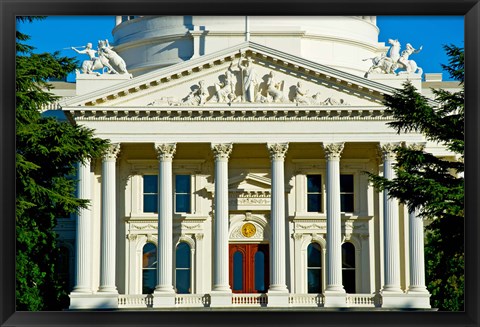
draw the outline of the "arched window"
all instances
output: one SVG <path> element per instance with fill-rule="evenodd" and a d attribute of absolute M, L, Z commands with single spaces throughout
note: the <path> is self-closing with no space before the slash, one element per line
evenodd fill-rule
<path fill-rule="evenodd" d="M 153 293 L 157 283 L 157 250 L 156 246 L 152 243 L 146 243 L 143 248 L 142 263 L 142 272 L 143 276 L 142 293 L 145 294 L 149 294 Z"/>
<path fill-rule="evenodd" d="M 265 253 L 260 250 L 255 253 L 254 258 L 254 282 L 255 290 L 258 292 L 266 292 L 265 273 Z"/>
<path fill-rule="evenodd" d="M 176 276 L 176 289 L 178 294 L 184 294 L 191 293 L 191 267 L 190 250 L 190 246 L 186 243 L 182 242 L 177 245 L 176 252 L 176 270 L 175 268 Z"/>
<path fill-rule="evenodd" d="M 322 254 L 320 246 L 318 243 L 311 243 L 307 248 L 307 273 L 308 289 L 308 293 L 322 293 L 322 267 L 321 269 Z"/>
<path fill-rule="evenodd" d="M 347 242 L 342 245 L 342 277 L 344 288 L 347 293 L 356 293 L 355 272 L 355 246 L 351 243 Z"/>

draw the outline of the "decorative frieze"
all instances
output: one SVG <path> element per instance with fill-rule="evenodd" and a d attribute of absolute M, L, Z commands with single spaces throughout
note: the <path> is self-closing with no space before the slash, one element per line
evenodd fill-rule
<path fill-rule="evenodd" d="M 288 143 L 270 143 L 266 145 L 269 151 L 271 160 L 284 160 L 288 149 Z"/>
<path fill-rule="evenodd" d="M 306 224 L 295 224 L 295 228 L 302 229 L 317 229 L 324 230 L 326 227 L 326 222 L 321 222 L 323 223 Z"/>
<path fill-rule="evenodd" d="M 176 150 L 176 143 L 155 143 L 155 148 L 157 152 L 158 159 L 161 160 L 172 160 Z"/>
<path fill-rule="evenodd" d="M 232 151 L 233 145 L 232 143 L 221 143 L 219 144 L 212 144 L 212 150 L 214 154 L 215 159 L 228 159 Z"/>

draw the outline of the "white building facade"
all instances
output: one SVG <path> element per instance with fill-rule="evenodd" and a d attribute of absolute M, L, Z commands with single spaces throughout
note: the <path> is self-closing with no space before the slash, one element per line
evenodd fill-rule
<path fill-rule="evenodd" d="M 399 65 L 390 73 L 383 55 L 390 47 L 378 42 L 378 29 L 374 16 L 338 17 L 267 17 L 119 16 L 113 32 L 115 50 L 125 61 L 129 73 L 77 74 L 76 95 L 62 100 L 61 107 L 71 122 L 94 129 L 96 136 L 112 141 L 108 154 L 79 167 L 79 197 L 91 200 L 89 209 L 80 211 L 77 218 L 61 220 L 59 234 L 70 247 L 74 271 L 70 309 L 121 308 L 283 307 L 431 308 L 425 282 L 422 221 L 395 200 L 375 191 L 369 183 L 366 171 L 394 179 L 395 146 L 420 146 L 439 156 L 451 156 L 444 148 L 427 142 L 420 134 L 398 134 L 385 124 L 391 120 L 381 100 L 408 79 L 421 91 L 421 70 Z M 396 62 L 392 43 L 388 57 Z"/>

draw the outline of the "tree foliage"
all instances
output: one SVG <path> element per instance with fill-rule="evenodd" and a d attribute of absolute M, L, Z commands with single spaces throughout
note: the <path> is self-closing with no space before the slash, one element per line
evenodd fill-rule
<path fill-rule="evenodd" d="M 464 49 L 449 44 L 445 49 L 449 57 L 449 64 L 442 66 L 454 79 L 460 81 L 460 91 L 454 92 L 440 89 L 432 90 L 435 97 L 434 103 L 417 92 L 416 88 L 409 82 L 405 83 L 403 88 L 390 96 L 386 96 L 384 101 L 394 121 L 387 123 L 399 133 L 415 132 L 423 134 L 427 140 L 445 146 L 456 158 L 439 158 L 421 148 L 413 146 L 401 146 L 396 149 L 397 161 L 394 167 L 396 178 L 389 180 L 369 173 L 370 179 L 378 190 L 388 189 L 389 196 L 397 198 L 408 207 L 410 212 L 419 210 L 419 216 L 426 219 L 426 242 L 425 246 L 427 287 L 432 295 L 432 305 L 440 310 L 459 311 L 464 310 L 464 180 L 463 176 L 464 168 L 463 160 L 464 156 Z"/>
<path fill-rule="evenodd" d="M 43 105 L 53 102 L 58 98 L 47 91 L 51 90 L 50 79 L 64 77 L 76 68 L 76 63 L 73 58 L 60 57 L 59 53 L 36 54 L 33 47 L 25 43 L 30 37 L 16 30 L 16 195 L 16 292 L 17 310 L 60 310 L 67 299 L 64 284 L 60 277 L 57 263 L 59 256 L 56 234 L 53 230 L 59 217 L 67 217 L 81 207 L 85 207 L 86 201 L 75 198 L 75 164 L 90 158 L 100 156 L 106 145 L 105 141 L 93 137 L 93 131 L 85 128 L 51 118 L 43 118 L 40 110 Z M 17 17 L 17 22 L 30 22 L 43 17 Z"/>

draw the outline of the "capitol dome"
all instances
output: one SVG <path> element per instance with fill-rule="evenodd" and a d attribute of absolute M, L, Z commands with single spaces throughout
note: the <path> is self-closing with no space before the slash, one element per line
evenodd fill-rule
<path fill-rule="evenodd" d="M 182 62 L 242 43 L 247 40 L 284 52 L 359 76 L 363 76 L 370 66 L 370 62 L 362 59 L 374 57 L 386 51 L 384 43 L 378 43 L 379 30 L 374 16 L 355 16 L 345 17 L 323 16 L 204 16 L 117 16 L 117 23 L 112 33 L 116 50 L 126 62 L 129 70 L 135 77 L 150 71 Z"/>

